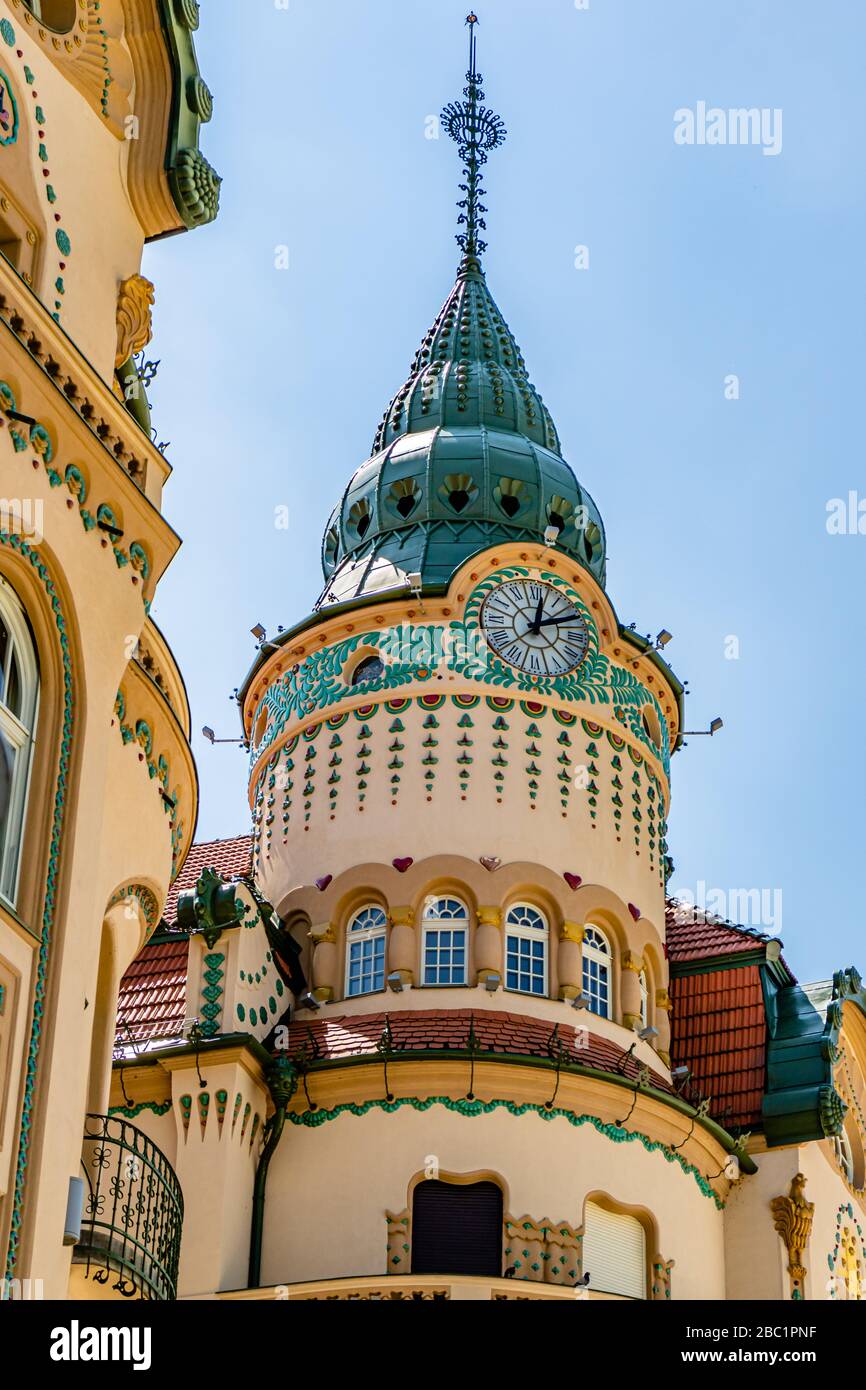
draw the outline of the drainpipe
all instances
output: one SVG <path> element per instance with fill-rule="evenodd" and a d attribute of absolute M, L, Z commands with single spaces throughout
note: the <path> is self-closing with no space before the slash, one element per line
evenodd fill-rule
<path fill-rule="evenodd" d="M 261 1261 L 266 1189 L 269 1164 L 282 1136 L 288 1106 L 297 1087 L 297 1073 L 293 1063 L 286 1058 L 278 1058 L 268 1070 L 266 1079 L 275 1107 L 275 1112 L 270 1123 L 268 1137 L 257 1167 L 254 1186 L 248 1278 L 248 1288 L 260 1288 Z"/>

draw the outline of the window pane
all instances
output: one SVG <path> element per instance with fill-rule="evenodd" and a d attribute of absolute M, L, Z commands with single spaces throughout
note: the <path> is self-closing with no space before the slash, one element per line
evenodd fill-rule
<path fill-rule="evenodd" d="M 608 1017 L 609 986 L 608 977 L 608 966 L 584 955 L 583 966 L 583 991 L 590 1001 L 590 1011 L 602 1017 Z"/>
<path fill-rule="evenodd" d="M 540 995 L 545 994 L 545 962 L 544 943 L 521 937 L 509 935 L 506 942 L 506 986 L 510 989 Z"/>
<path fill-rule="evenodd" d="M 429 930 L 425 936 L 425 960 L 424 983 L 428 985 L 455 985 L 465 983 L 465 932 Z"/>
<path fill-rule="evenodd" d="M 21 718 L 22 691 L 17 659 L 13 648 L 11 655 L 5 698 L 6 707 L 17 717 Z"/>
<path fill-rule="evenodd" d="M 349 962 L 347 986 L 347 994 L 351 997 L 384 989 L 385 936 L 381 934 L 362 941 L 351 942 L 349 948 Z"/>
<path fill-rule="evenodd" d="M 2 868 L 9 816 L 12 781 L 15 763 L 15 752 L 0 728 L 0 868 Z"/>

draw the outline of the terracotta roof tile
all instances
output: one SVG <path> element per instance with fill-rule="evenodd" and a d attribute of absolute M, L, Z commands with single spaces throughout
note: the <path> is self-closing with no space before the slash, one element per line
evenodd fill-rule
<path fill-rule="evenodd" d="M 682 962 L 738 953 L 759 948 L 772 938 L 756 929 L 736 925 L 698 908 L 683 904 L 674 899 L 668 899 L 666 906 L 666 942 L 668 957 L 671 962 Z"/>
<path fill-rule="evenodd" d="M 182 937 L 175 941 L 156 941 L 146 946 L 124 975 L 119 992 L 116 1038 L 118 1046 L 182 1036 L 185 1013 L 185 1001 L 189 943 Z M 193 845 L 182 870 L 170 889 L 160 925 L 160 932 L 172 931 L 176 925 L 178 895 L 193 887 L 204 868 L 211 866 L 228 878 L 251 873 L 252 838 L 250 834 Z"/>
<path fill-rule="evenodd" d="M 728 1127 L 749 1126 L 760 1121 L 765 1085 L 767 1029 L 759 966 L 752 965 L 712 970 L 702 974 L 674 975 L 669 983 L 673 1006 L 672 1023 L 672 1064 L 690 1067 L 688 1097 L 703 1096 L 711 1100 L 711 1115 Z"/>
<path fill-rule="evenodd" d="M 194 844 L 180 873 L 170 889 L 163 914 L 162 929 L 175 927 L 177 912 L 178 893 L 193 888 L 204 868 L 213 867 L 223 876 L 232 877 L 251 874 L 252 858 L 252 836 L 248 834 L 225 839 Z"/>
<path fill-rule="evenodd" d="M 128 969 L 121 982 L 118 1004 L 116 1036 L 118 1046 L 177 1037 L 181 1036 L 184 1022 L 188 958 L 188 941 L 181 937 L 175 941 L 153 943 L 146 947 Z"/>
<path fill-rule="evenodd" d="M 470 1010 L 420 1011 L 415 1010 L 353 1017 L 337 1016 L 289 1025 L 288 1054 L 301 1053 L 312 1059 L 335 1059 L 376 1054 L 384 1032 L 386 1016 L 390 1024 L 391 1044 L 396 1052 L 437 1049 L 466 1050 L 471 1023 L 482 1059 L 485 1053 L 510 1053 L 521 1056 L 550 1057 L 554 1028 L 553 1023 L 509 1013 L 481 1011 L 473 1014 Z M 614 1071 L 622 1062 L 626 1052 L 612 1041 L 591 1033 L 578 1038 L 576 1029 L 570 1025 L 559 1025 L 558 1037 L 576 1063 Z M 637 1075 L 638 1065 L 632 1056 L 624 1066 L 624 1074 L 632 1079 Z M 660 1074 L 652 1072 L 652 1085 L 670 1091 L 670 1086 Z M 586 1046 L 579 1046 L 584 1037 Z"/>

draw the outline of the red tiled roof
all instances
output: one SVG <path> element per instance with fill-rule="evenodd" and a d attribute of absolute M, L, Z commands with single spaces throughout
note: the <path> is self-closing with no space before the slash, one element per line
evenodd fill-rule
<path fill-rule="evenodd" d="M 673 1005 L 671 1054 L 674 1066 L 685 1065 L 690 1068 L 688 1097 L 698 1094 L 711 1100 L 711 1115 L 727 1127 L 748 1126 L 760 1121 L 765 1084 L 767 1026 L 759 966 L 752 965 L 725 968 L 670 978 L 670 992 Z"/>
<path fill-rule="evenodd" d="M 117 1020 L 116 1039 L 118 1046 L 136 1042 L 179 1037 L 183 1029 L 188 958 L 188 941 L 181 937 L 178 941 L 156 942 L 146 945 L 124 975 L 120 985 Z M 193 845 L 182 870 L 169 891 L 160 927 L 160 931 L 170 931 L 176 926 L 178 894 L 194 887 L 203 869 L 213 867 L 227 878 L 251 873 L 252 838 L 250 834 Z"/>
<path fill-rule="evenodd" d="M 183 868 L 169 891 L 163 915 L 163 928 L 174 926 L 177 914 L 177 901 L 179 893 L 193 888 L 204 868 L 213 867 L 223 876 L 230 877 L 250 874 L 252 859 L 252 836 L 248 834 L 230 838 L 193 844 Z"/>
<path fill-rule="evenodd" d="M 666 942 L 668 958 L 671 962 L 684 962 L 740 953 L 760 948 L 770 937 L 756 930 L 732 924 L 692 906 L 681 904 L 674 899 L 669 899 L 666 905 Z"/>
<path fill-rule="evenodd" d="M 395 1052 L 438 1050 L 466 1050 L 472 1025 L 482 1061 L 485 1053 L 513 1054 L 520 1056 L 550 1057 L 554 1025 L 547 1021 L 499 1011 L 440 1010 L 432 1011 L 407 1010 L 350 1017 L 338 1016 L 289 1025 L 288 1053 L 300 1053 L 312 1059 L 338 1059 L 374 1054 L 388 1023 Z M 557 1036 L 575 1063 L 616 1071 L 626 1052 L 611 1040 L 589 1033 L 578 1037 L 575 1027 L 560 1024 Z M 631 1056 L 622 1071 L 632 1080 L 637 1076 L 638 1064 Z M 672 1089 L 663 1077 L 653 1071 L 651 1084 L 660 1089 Z"/>
<path fill-rule="evenodd" d="M 153 943 L 145 947 L 128 969 L 121 982 L 118 1004 L 116 1039 L 119 1047 L 133 1042 L 160 1040 L 182 1036 L 184 1021 L 188 958 L 188 940 L 182 937 L 175 941 Z"/>

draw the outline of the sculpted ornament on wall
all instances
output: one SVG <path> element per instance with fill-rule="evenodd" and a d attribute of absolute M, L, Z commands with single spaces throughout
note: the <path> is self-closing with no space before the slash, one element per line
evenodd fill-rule
<path fill-rule="evenodd" d="M 135 274 L 122 282 L 119 289 L 116 314 L 117 334 L 117 344 L 115 356 L 115 367 L 120 368 L 128 359 L 141 350 L 150 342 L 152 335 L 152 317 L 151 310 L 154 303 L 155 293 L 153 284 L 143 276 Z"/>
<path fill-rule="evenodd" d="M 814 1203 L 808 1202 L 805 1197 L 806 1178 L 801 1172 L 792 1179 L 789 1196 L 777 1196 L 769 1202 L 774 1218 L 775 1229 L 785 1244 L 789 1256 L 788 1269 L 792 1284 L 791 1299 L 800 1300 L 804 1297 L 803 1291 L 806 1272 L 804 1262 L 805 1254 L 811 1233 L 814 1214 Z"/>

